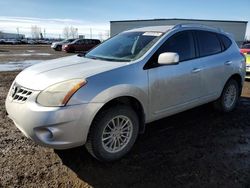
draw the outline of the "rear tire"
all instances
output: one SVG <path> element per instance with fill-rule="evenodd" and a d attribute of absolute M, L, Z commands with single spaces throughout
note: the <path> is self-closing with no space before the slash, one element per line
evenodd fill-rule
<path fill-rule="evenodd" d="M 128 153 L 134 144 L 138 135 L 139 125 L 139 121 L 137 115 L 131 107 L 120 105 L 118 106 L 112 107 L 102 111 L 97 115 L 92 124 L 89 133 L 87 141 L 85 145 L 89 153 L 97 159 L 101 161 L 112 161 L 117 160 L 124 156 L 124 155 Z"/>
<path fill-rule="evenodd" d="M 230 79 L 226 84 L 219 99 L 214 102 L 214 108 L 220 112 L 224 113 L 233 111 L 236 107 L 239 101 L 240 93 L 240 87 L 237 81 L 233 79 Z"/>

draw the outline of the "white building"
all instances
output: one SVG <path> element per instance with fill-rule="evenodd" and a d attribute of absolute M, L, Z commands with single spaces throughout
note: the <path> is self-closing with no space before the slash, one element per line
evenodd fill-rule
<path fill-rule="evenodd" d="M 143 27 L 148 26 L 170 25 L 174 25 L 184 23 L 190 23 L 201 24 L 215 27 L 220 28 L 226 32 L 227 32 L 233 35 L 238 44 L 240 44 L 244 41 L 246 32 L 247 25 L 248 21 L 237 21 L 217 20 L 210 20 L 190 19 L 178 19 L 175 18 L 171 19 L 158 19 L 138 20 L 130 20 L 114 21 L 110 21 L 110 28 L 111 36 L 113 36 L 123 31 L 135 28 Z"/>

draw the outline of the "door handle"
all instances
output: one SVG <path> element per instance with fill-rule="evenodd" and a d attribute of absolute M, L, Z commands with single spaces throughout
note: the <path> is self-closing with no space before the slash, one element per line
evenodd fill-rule
<path fill-rule="evenodd" d="M 223 64 L 227 65 L 231 65 L 232 63 L 232 61 L 227 61 Z"/>
<path fill-rule="evenodd" d="M 197 73 L 201 71 L 203 69 L 199 68 L 194 68 L 192 71 L 192 73 Z"/>

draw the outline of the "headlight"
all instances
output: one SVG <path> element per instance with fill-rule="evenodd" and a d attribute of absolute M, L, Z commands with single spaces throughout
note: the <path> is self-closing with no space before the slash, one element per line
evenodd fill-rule
<path fill-rule="evenodd" d="M 65 106 L 74 93 L 84 85 L 87 83 L 86 80 L 78 79 L 73 79 L 75 80 L 70 80 L 58 83 L 54 85 L 50 86 L 40 93 L 37 98 L 37 102 L 42 105 L 45 106 Z"/>

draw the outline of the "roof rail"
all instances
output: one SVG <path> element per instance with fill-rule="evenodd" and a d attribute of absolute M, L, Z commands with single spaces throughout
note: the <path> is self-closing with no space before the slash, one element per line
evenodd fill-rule
<path fill-rule="evenodd" d="M 183 27 L 194 27 L 205 28 L 215 30 L 221 32 L 225 32 L 220 28 L 214 27 L 201 24 L 193 23 L 180 23 L 182 24 L 178 24 L 173 27 L 173 29 L 177 29 Z"/>

